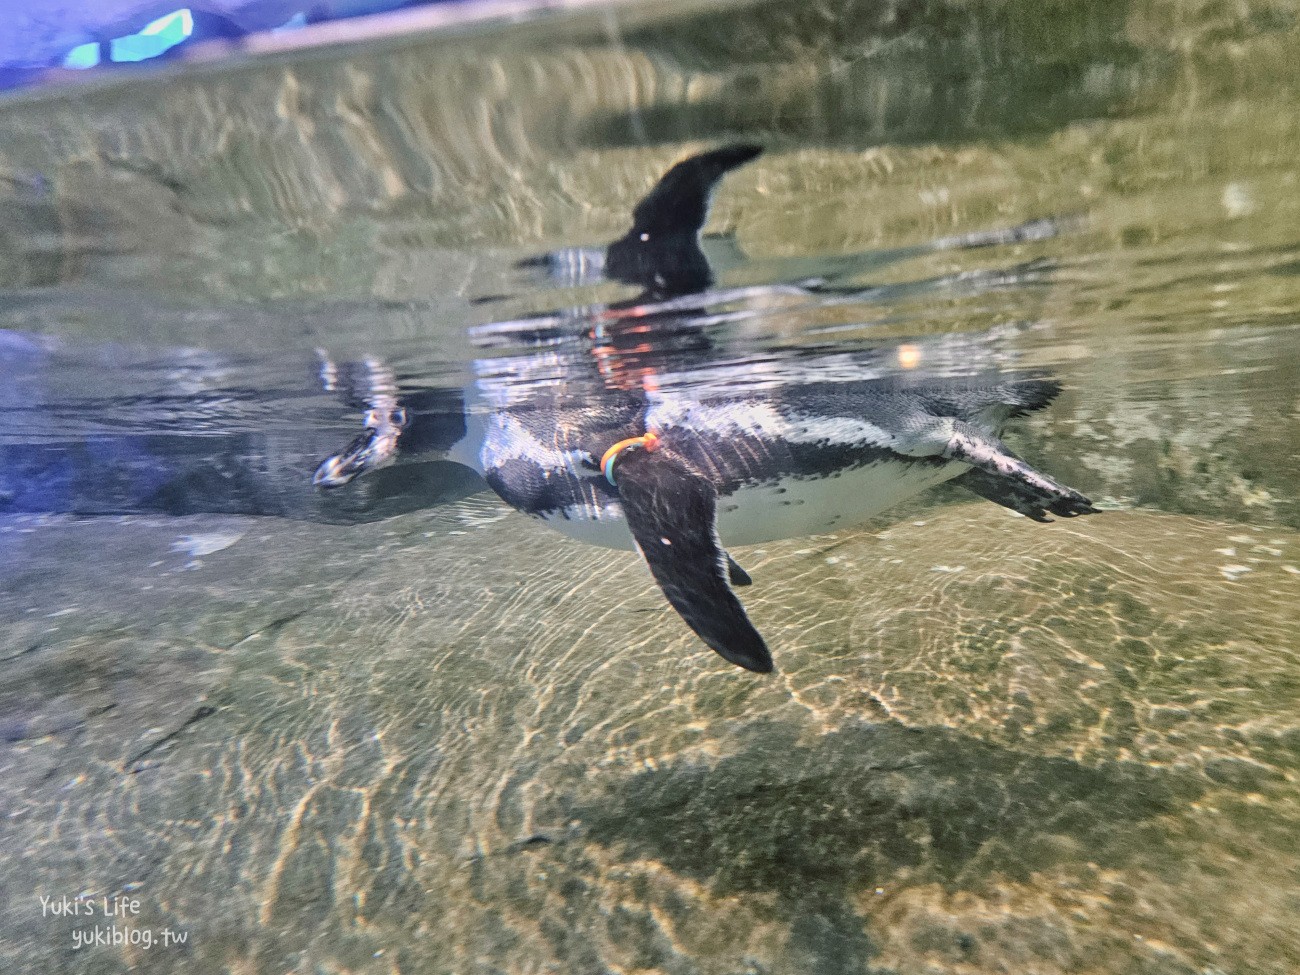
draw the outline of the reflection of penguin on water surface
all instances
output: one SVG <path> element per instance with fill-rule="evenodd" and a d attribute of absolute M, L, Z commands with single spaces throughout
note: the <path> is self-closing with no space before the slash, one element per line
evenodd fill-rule
<path fill-rule="evenodd" d="M 1042 522 L 1094 511 L 1088 499 L 1029 467 L 997 439 L 1006 420 L 1043 408 L 1057 395 L 1057 383 L 1038 377 L 933 378 L 911 375 L 884 378 L 780 383 L 769 389 L 661 387 L 655 384 L 560 382 L 515 394 L 508 403 L 486 412 L 469 410 L 465 435 L 448 456 L 476 469 L 503 501 L 571 536 L 596 544 L 639 549 L 669 602 L 708 645 L 728 660 L 752 671 L 771 671 L 772 657 L 731 588 L 751 581 L 723 547 L 814 533 L 859 522 L 928 487 L 953 479 L 977 494 Z M 725 172 L 757 156 L 757 147 L 734 146 L 693 157 L 673 167 L 634 211 L 634 228 L 607 249 L 603 263 L 606 276 L 645 287 L 641 301 L 662 301 L 708 289 L 713 277 L 697 241 L 714 185 Z M 337 487 L 374 464 L 374 434 L 321 464 L 316 483 Z M 401 433 L 376 422 L 385 440 L 385 457 Z M 655 329 L 638 320 L 638 338 L 653 348 Z"/>

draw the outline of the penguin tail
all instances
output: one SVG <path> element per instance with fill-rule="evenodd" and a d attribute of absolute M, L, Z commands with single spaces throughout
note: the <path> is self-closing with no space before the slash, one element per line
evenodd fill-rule
<path fill-rule="evenodd" d="M 1057 398 L 1063 389 L 1061 383 L 1054 379 L 1035 377 L 1011 381 L 1006 384 L 1002 402 L 1012 410 L 1008 417 L 1019 417 L 1045 408 Z"/>

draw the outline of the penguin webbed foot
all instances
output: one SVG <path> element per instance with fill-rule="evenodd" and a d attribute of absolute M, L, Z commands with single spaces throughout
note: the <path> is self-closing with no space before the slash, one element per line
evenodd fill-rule
<path fill-rule="evenodd" d="M 1025 469 L 1034 475 L 1033 479 L 1019 479 L 978 469 L 973 469 L 959 476 L 954 482 L 979 496 L 1024 515 L 1039 523 L 1053 522 L 1048 513 L 1065 519 L 1098 512 L 1086 496 L 1043 475 L 1024 464 Z"/>

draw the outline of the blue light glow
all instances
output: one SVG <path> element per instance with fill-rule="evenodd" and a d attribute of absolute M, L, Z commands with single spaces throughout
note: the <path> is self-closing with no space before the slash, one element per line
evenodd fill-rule
<path fill-rule="evenodd" d="M 86 69 L 96 66 L 100 61 L 99 44 L 91 42 L 80 45 L 68 52 L 62 61 L 65 67 L 76 69 Z"/>
<path fill-rule="evenodd" d="M 189 8 L 181 8 L 151 22 L 141 29 L 139 33 L 146 36 L 153 35 L 177 36 L 176 43 L 192 35 L 193 23 L 192 13 Z"/>
<path fill-rule="evenodd" d="M 150 22 L 137 33 L 110 41 L 110 59 L 115 62 L 137 62 L 150 59 L 158 56 L 190 37 L 193 31 L 193 18 L 190 8 L 182 8 Z"/>
<path fill-rule="evenodd" d="M 300 11 L 288 20 L 276 27 L 271 28 L 271 33 L 276 33 L 294 30 L 306 26 L 307 22 L 307 16 L 305 12 Z"/>

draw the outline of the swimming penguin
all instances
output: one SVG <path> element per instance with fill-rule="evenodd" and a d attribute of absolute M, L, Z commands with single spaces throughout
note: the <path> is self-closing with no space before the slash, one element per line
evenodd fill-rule
<path fill-rule="evenodd" d="M 633 212 L 633 229 L 605 249 L 605 274 L 644 288 L 642 298 L 600 316 L 584 346 L 479 364 L 480 379 L 466 395 L 463 435 L 445 455 L 475 470 L 507 504 L 581 541 L 640 552 L 668 601 L 703 642 L 729 661 L 756 673 L 773 670 L 772 656 L 733 590 L 752 581 L 725 548 L 847 527 L 934 485 L 953 480 L 983 497 L 1042 522 L 1093 512 L 1089 499 L 1028 466 L 998 439 L 1007 421 L 1048 406 L 1061 387 L 1047 376 L 989 374 L 959 379 L 867 369 L 845 378 L 842 357 L 809 355 L 805 349 L 769 353 L 767 366 L 794 363 L 776 382 L 737 382 L 754 364 L 720 362 L 711 354 L 701 318 L 681 315 L 675 300 L 710 287 L 714 278 L 698 244 L 712 191 L 722 174 L 758 155 L 757 146 L 733 146 L 689 159 L 673 167 Z M 367 433 L 321 464 L 315 483 L 338 487 L 398 450 L 409 416 L 381 389 L 367 412 Z M 544 346 L 554 338 L 510 323 L 512 336 L 531 336 Z M 667 361 L 678 368 L 675 377 L 662 374 Z"/>
<path fill-rule="evenodd" d="M 751 582 L 724 548 L 816 533 L 852 525 L 927 488 L 952 479 L 977 494 L 1041 522 L 1093 512 L 1089 499 L 1028 466 L 997 438 L 1005 421 L 1045 407 L 1060 391 L 1057 383 L 1041 378 L 942 380 L 903 379 L 813 383 L 748 394 L 609 396 L 599 401 L 520 406 L 470 420 L 479 430 L 452 454 L 480 471 L 491 488 L 508 504 L 579 540 L 610 547 L 638 549 L 670 603 L 705 643 L 731 662 L 758 673 L 772 670 L 772 658 L 731 587 Z"/>
<path fill-rule="evenodd" d="M 773 388 L 737 391 L 713 364 L 711 387 L 632 391 L 560 382 L 520 396 L 493 410 L 467 409 L 458 439 L 441 455 L 477 471 L 504 502 L 575 539 L 596 545 L 639 550 L 670 603 L 703 641 L 729 661 L 756 672 L 771 671 L 773 659 L 733 590 L 752 581 L 725 548 L 846 528 L 930 487 L 948 480 L 1039 522 L 1093 512 L 1089 499 L 1030 467 L 997 439 L 1004 423 L 1049 405 L 1060 385 L 1043 377 L 994 375 L 966 379 L 932 378 L 914 373 L 863 380 L 828 381 L 783 379 Z M 801 360 L 792 371 L 817 376 L 818 360 Z M 347 460 L 333 457 L 322 467 L 347 468 Z"/>

